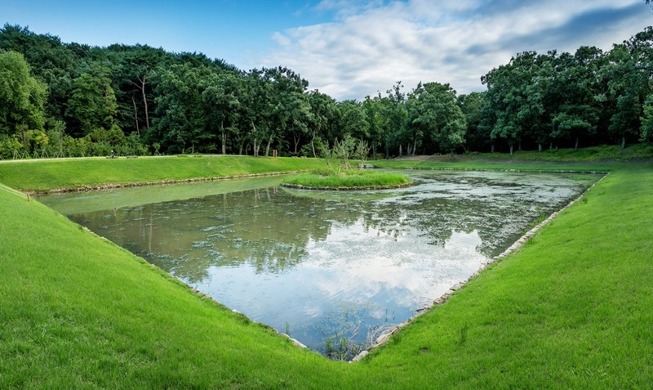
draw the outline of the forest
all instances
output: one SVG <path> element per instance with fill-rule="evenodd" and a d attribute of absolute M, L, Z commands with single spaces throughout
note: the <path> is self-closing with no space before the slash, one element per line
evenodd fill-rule
<path fill-rule="evenodd" d="M 63 43 L 56 35 L 32 33 L 27 27 L 6 24 L 0 31 L 0 159 L 23 158 L 204 153 L 231 154 L 298 156 L 321 157 L 330 146 L 341 140 L 357 140 L 367 145 L 373 159 L 419 154 L 436 154 L 574 148 L 606 144 L 627 144 L 652 141 L 653 126 L 653 28 L 648 28 L 606 51 L 593 47 L 582 46 L 573 53 L 550 51 L 545 54 L 529 51 L 516 54 L 510 61 L 479 76 L 486 90 L 459 95 L 449 84 L 432 81 L 420 83 L 408 92 L 400 81 L 382 93 L 359 100 L 338 100 L 309 87 L 309 82 L 290 69 L 284 67 L 241 70 L 221 59 L 211 59 L 200 53 L 174 53 L 144 45 L 96 47 L 77 43 Z"/>

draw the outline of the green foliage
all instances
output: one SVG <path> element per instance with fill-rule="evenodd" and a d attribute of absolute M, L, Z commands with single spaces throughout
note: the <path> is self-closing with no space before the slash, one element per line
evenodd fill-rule
<path fill-rule="evenodd" d="M 97 68 L 88 73 L 84 73 L 74 80 L 72 84 L 72 94 L 68 101 L 67 110 L 67 114 L 78 127 L 77 134 L 86 135 L 98 128 L 110 128 L 114 125 L 118 107 L 114 91 L 111 85 L 111 81 L 108 75 L 108 70 L 104 68 Z"/>
<path fill-rule="evenodd" d="M 650 94 L 647 98 L 644 104 L 643 109 L 643 116 L 640 118 L 641 122 L 641 141 L 646 142 L 651 142 L 653 135 L 653 94 Z"/>
<path fill-rule="evenodd" d="M 422 82 L 407 94 L 400 80 L 384 93 L 357 100 L 338 101 L 316 90 L 308 91 L 308 82 L 289 68 L 277 67 L 242 71 L 220 60 L 213 60 L 200 53 L 172 53 L 142 45 L 114 45 L 104 48 L 63 42 L 55 36 L 32 33 L 25 27 L 6 25 L 0 31 L 1 68 L 0 91 L 0 134 L 4 136 L 2 158 L 101 155 L 115 147 L 122 154 L 143 154 L 146 150 L 154 154 L 203 153 L 270 155 L 274 149 L 280 156 L 319 156 L 321 143 L 331 145 L 347 136 L 367 142 L 372 155 L 400 156 L 496 150 L 506 151 L 593 146 L 610 143 L 623 145 L 650 138 L 645 113 L 653 70 L 653 28 L 648 28 L 606 52 L 594 47 L 580 47 L 574 54 L 552 51 L 542 54 L 526 50 L 482 77 L 488 91 L 458 96 L 447 83 Z M 35 130 L 50 132 L 52 123 L 61 123 L 62 133 L 53 144 L 35 148 L 18 133 Z M 111 130 L 115 124 L 127 139 L 133 132 L 137 136 L 125 142 L 81 140 L 97 129 Z M 7 139 L 16 134 L 23 147 L 18 149 Z"/>
<path fill-rule="evenodd" d="M 294 347 L 288 340 L 193 292 L 126 251 L 91 234 L 39 203 L 0 184 L 0 274 L 7 276 L 0 285 L 0 341 L 0 388 L 116 387 L 145 388 L 179 387 L 216 388 L 511 388 L 646 388 L 653 380 L 653 334 L 650 327 L 653 310 L 650 294 L 653 203 L 653 168 L 650 163 L 612 164 L 614 171 L 586 195 L 516 253 L 487 269 L 444 303 L 423 314 L 360 363 L 342 364 Z M 48 172 L 38 178 L 44 186 L 50 174 L 68 175 L 68 184 L 95 163 L 99 172 L 132 159 L 96 160 L 0 162 L 0 178 L 30 180 L 26 172 Z M 151 158 L 155 164 L 138 170 L 141 181 L 151 181 L 150 169 L 168 159 L 178 164 L 208 159 Z M 176 165 L 165 165 L 168 174 L 177 175 Z M 335 351 L 340 347 L 340 338 L 331 341 Z M 12 174 L 14 167 L 23 167 L 19 177 Z M 134 169 L 134 165 L 123 165 L 124 173 Z M 88 176 L 78 183 L 91 186 Z M 287 159 L 305 163 L 310 159 Z M 579 164 L 566 164 L 572 170 Z"/>
<path fill-rule="evenodd" d="M 465 116 L 457 103 L 455 91 L 447 84 L 431 83 L 422 84 L 420 83 L 408 98 L 408 127 L 414 130 L 415 138 L 420 134 L 426 140 L 431 140 L 437 144 L 440 151 L 453 153 L 455 149 L 461 147 L 465 142 L 464 138 L 467 127 Z"/>
<path fill-rule="evenodd" d="M 342 140 L 336 140 L 331 148 L 326 147 L 320 153 L 326 161 L 328 167 L 332 172 L 337 174 L 343 171 L 351 168 L 351 160 L 359 160 L 364 161 L 367 157 L 369 153 L 369 147 L 365 141 L 355 139 L 347 133 Z"/>
<path fill-rule="evenodd" d="M 265 174 L 291 172 L 324 167 L 324 162 L 318 159 L 294 158 L 257 158 L 242 156 L 206 156 L 206 158 L 179 158 L 172 156 L 163 156 L 159 157 L 125 158 L 108 159 L 104 158 L 89 158 L 58 160 L 30 161 L 4 161 L 0 167 L 0 179 L 4 183 L 21 190 L 47 191 L 55 189 L 69 189 L 84 185 L 94 186 L 113 185 L 124 185 L 142 182 L 150 183 L 194 179 L 207 179 L 254 174 Z M 81 155 L 92 147 L 87 138 L 71 139 L 72 145 L 66 145 L 67 148 L 77 148 L 76 152 Z"/>
<path fill-rule="evenodd" d="M 0 135 L 10 136 L 16 134 L 21 127 L 33 130 L 43 130 L 45 122 L 44 104 L 46 95 L 46 86 L 31 75 L 29 66 L 22 54 L 12 51 L 0 51 Z"/>
<path fill-rule="evenodd" d="M 0 159 L 5 158 L 17 158 L 21 157 L 20 154 L 23 149 L 23 145 L 15 135 L 10 137 L 4 136 L 0 137 Z"/>

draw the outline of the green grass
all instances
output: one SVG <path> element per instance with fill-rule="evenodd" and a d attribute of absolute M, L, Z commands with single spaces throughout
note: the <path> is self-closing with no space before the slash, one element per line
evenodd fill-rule
<path fill-rule="evenodd" d="M 541 152 L 535 151 L 517 151 L 511 156 L 506 153 L 492 153 L 476 155 L 488 160 L 506 160 L 508 159 L 522 161 L 583 162 L 590 162 L 619 160 L 624 161 L 636 159 L 649 159 L 653 158 L 653 144 L 638 144 L 629 145 L 622 150 L 619 145 L 604 145 L 585 148 L 573 149 L 556 149 L 550 150 L 546 149 Z"/>
<path fill-rule="evenodd" d="M 404 175 L 399 173 L 371 171 L 372 170 L 350 169 L 336 174 L 320 172 L 300 174 L 284 180 L 283 184 L 293 186 L 304 188 L 323 189 L 367 189 L 390 188 L 409 185 L 411 184 L 411 179 Z"/>
<path fill-rule="evenodd" d="M 406 157 L 398 159 L 374 161 L 374 166 L 382 168 L 424 169 L 451 169 L 492 170 L 545 171 L 574 171 L 603 172 L 611 170 L 624 162 L 640 160 L 653 160 L 653 145 L 647 144 L 636 144 L 621 150 L 619 146 L 599 146 L 575 150 L 571 149 L 545 150 L 541 152 L 533 151 L 517 151 L 512 156 L 507 153 L 473 153 L 462 155 L 445 155 Z"/>
<path fill-rule="evenodd" d="M 285 383 L 296 387 L 305 382 L 319 383 L 326 372 L 326 381 L 334 386 L 342 366 L 325 361 L 319 354 L 294 348 L 289 341 L 262 326 L 255 324 L 208 299 L 193 294 L 187 287 L 119 247 L 95 236 L 39 203 L 0 189 L 0 245 L 3 249 L 0 259 L 0 388 L 156 388 L 179 387 L 212 388 L 280 386 Z"/>
<path fill-rule="evenodd" d="M 376 168 L 399 169 L 422 169 L 427 170 L 431 169 L 456 170 L 481 170 L 516 171 L 557 172 L 607 172 L 614 169 L 624 163 L 617 161 L 587 162 L 572 162 L 505 160 L 488 160 L 474 156 L 456 156 L 453 158 L 447 157 L 435 159 L 428 158 L 420 159 L 409 159 L 375 160 L 374 164 Z"/>
<path fill-rule="evenodd" d="M 324 162 L 317 159 L 249 157 L 245 156 L 203 156 L 186 156 L 123 158 L 114 159 L 98 158 L 7 161 L 0 161 L 0 182 L 8 186 L 25 191 L 47 191 L 61 189 L 70 189 L 114 185 L 127 185 L 139 183 L 159 183 L 212 178 L 287 172 L 324 167 Z"/>
<path fill-rule="evenodd" d="M 653 277 L 653 165 L 647 164 L 613 172 L 588 194 L 585 199 L 566 211 L 530 241 L 522 250 L 484 272 L 444 305 L 421 317 L 399 337 L 398 341 L 379 351 L 370 364 L 391 376 L 401 374 L 401 365 L 409 361 L 418 366 L 427 366 L 423 384 L 435 383 L 467 388 L 646 388 L 653 382 Z"/>
<path fill-rule="evenodd" d="M 0 186 L 0 353 L 0 388 L 465 388 L 648 388 L 653 381 L 653 188 L 653 163 L 610 163 L 604 168 L 614 170 L 584 197 L 531 239 L 524 248 L 484 271 L 443 304 L 430 310 L 361 362 L 353 364 L 330 361 L 313 352 L 297 349 L 282 337 L 189 290 L 180 283 L 126 251 L 82 229 L 59 214 L 7 187 Z M 26 178 L 15 177 L 14 184 L 18 188 L 53 185 Z M 58 176 L 75 175 L 78 164 L 61 164 Z M 0 177 L 5 178 L 8 164 L 0 164 Z M 39 162 L 30 162 L 34 175 L 40 170 Z M 538 162 L 529 166 L 539 170 Z"/>

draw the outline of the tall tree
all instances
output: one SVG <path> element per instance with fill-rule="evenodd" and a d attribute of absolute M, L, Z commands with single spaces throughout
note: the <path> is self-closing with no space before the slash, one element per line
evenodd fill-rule
<path fill-rule="evenodd" d="M 419 84 L 410 94 L 408 100 L 408 129 L 417 129 L 413 133 L 415 137 L 423 133 L 424 138 L 436 142 L 439 152 L 452 153 L 464 144 L 464 138 L 467 127 L 464 114 L 457 104 L 456 92 L 448 84 L 432 83 Z"/>
<path fill-rule="evenodd" d="M 487 126 L 483 126 L 483 119 L 485 114 L 486 100 L 486 92 L 472 92 L 468 94 L 462 94 L 458 96 L 457 102 L 464 115 L 467 126 L 465 134 L 465 150 L 486 151 L 490 143 L 490 133 Z"/>
<path fill-rule="evenodd" d="M 574 142 L 574 149 L 579 148 L 580 137 L 590 137 L 596 134 L 600 108 L 596 96 L 601 94 L 598 75 L 603 57 L 601 50 L 594 47 L 580 47 L 573 56 L 564 52 L 559 58 L 555 59 L 554 90 L 551 94 L 555 96 L 555 107 L 551 107 L 553 128 L 551 135 L 553 139 L 559 140 L 566 138 L 572 138 Z"/>
<path fill-rule="evenodd" d="M 22 54 L 11 51 L 0 51 L 0 135 L 14 135 L 20 127 L 25 130 L 43 130 L 45 122 L 44 104 L 46 97 L 46 86 L 30 74 L 30 68 Z"/>
<path fill-rule="evenodd" d="M 287 139 L 294 143 L 296 153 L 301 134 L 306 132 L 308 123 L 310 119 L 310 107 L 304 95 L 309 83 L 298 74 L 285 67 L 263 69 L 263 81 L 269 85 L 270 93 L 267 97 L 271 110 L 270 115 L 271 126 L 266 127 L 267 145 L 265 155 L 269 155 L 271 144 L 275 141 L 283 144 Z"/>
<path fill-rule="evenodd" d="M 512 155 L 515 144 L 520 145 L 526 131 L 543 112 L 541 94 L 534 88 L 531 82 L 537 71 L 537 52 L 530 51 L 521 53 L 511 59 L 509 63 L 494 69 L 482 77 L 482 82 L 488 86 L 488 102 L 496 113 L 496 120 L 491 135 L 491 139 L 500 139 L 506 142 Z"/>
<path fill-rule="evenodd" d="M 202 93 L 202 100 L 204 104 L 208 130 L 218 132 L 221 146 L 221 154 L 227 154 L 228 133 L 235 133 L 239 115 L 241 108 L 241 101 L 243 94 L 243 85 L 240 76 L 231 72 L 222 72 L 209 76 L 203 83 L 207 86 Z"/>
<path fill-rule="evenodd" d="M 327 95 L 316 90 L 308 92 L 308 102 L 310 106 L 311 114 L 310 118 L 311 120 L 309 125 L 310 149 L 313 157 L 318 157 L 316 143 L 324 144 L 327 139 L 327 135 L 330 124 L 334 123 L 334 119 L 336 114 L 336 103 L 334 99 Z"/>
<path fill-rule="evenodd" d="M 88 73 L 84 73 L 74 80 L 72 86 L 72 96 L 68 99 L 67 110 L 67 114 L 77 126 L 76 130 L 78 135 L 85 135 L 97 128 L 109 129 L 113 126 L 117 112 L 117 103 L 114 91 L 106 68 L 96 67 Z"/>
<path fill-rule="evenodd" d="M 174 65 L 156 74 L 156 111 L 157 117 L 153 124 L 152 128 L 148 133 L 148 137 L 151 143 L 162 143 L 164 148 L 174 153 L 184 152 L 188 150 L 195 151 L 196 146 L 201 152 L 207 144 L 213 144 L 215 136 L 206 131 L 206 118 L 204 114 L 202 95 L 203 89 L 203 80 L 210 76 L 210 70 L 205 67 L 196 68 L 187 63 Z"/>
<path fill-rule="evenodd" d="M 386 129 L 384 132 L 386 137 L 384 141 L 386 152 L 385 150 L 386 157 L 390 155 L 390 150 L 394 148 L 398 148 L 398 156 L 404 155 L 404 148 L 410 140 L 407 134 L 407 121 L 406 94 L 402 90 L 404 87 L 401 81 L 398 81 L 392 88 L 386 91 L 386 95 L 381 100 L 381 105 L 383 113 L 386 119 Z"/>

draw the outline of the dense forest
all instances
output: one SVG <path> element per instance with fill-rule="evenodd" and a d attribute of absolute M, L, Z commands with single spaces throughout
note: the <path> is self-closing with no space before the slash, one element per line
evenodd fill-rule
<path fill-rule="evenodd" d="M 324 93 L 308 89 L 309 82 L 293 71 L 283 67 L 242 71 L 222 60 L 211 59 L 200 53 L 172 53 L 145 45 L 96 47 L 75 43 L 64 43 L 56 36 L 32 33 L 27 27 L 6 24 L 0 31 L 0 158 L 52 157 L 153 154 L 204 153 L 271 155 L 273 150 L 284 156 L 318 156 L 338 140 L 353 139 L 366 142 L 373 157 L 462 152 L 512 152 L 516 149 L 573 148 L 603 144 L 622 144 L 652 141 L 653 125 L 653 28 L 648 28 L 605 52 L 595 47 L 581 47 L 574 53 L 519 53 L 507 63 L 480 77 L 487 90 L 458 95 L 448 83 L 424 82 L 407 92 L 399 81 L 386 92 L 356 100 L 337 101 Z"/>

